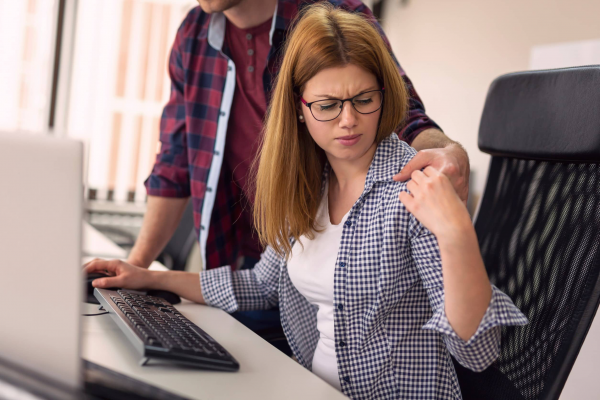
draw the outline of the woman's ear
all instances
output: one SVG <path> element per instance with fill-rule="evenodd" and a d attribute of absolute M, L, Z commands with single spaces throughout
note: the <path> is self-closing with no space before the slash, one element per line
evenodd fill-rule
<path fill-rule="evenodd" d="M 298 93 L 294 93 L 294 97 L 296 102 L 296 112 L 297 110 L 298 119 L 300 123 L 304 123 L 305 121 L 301 99 L 301 97 Z"/>
<path fill-rule="evenodd" d="M 298 119 L 300 123 L 305 123 L 305 119 L 304 114 L 302 108 L 302 104 L 298 102 L 297 109 Z"/>

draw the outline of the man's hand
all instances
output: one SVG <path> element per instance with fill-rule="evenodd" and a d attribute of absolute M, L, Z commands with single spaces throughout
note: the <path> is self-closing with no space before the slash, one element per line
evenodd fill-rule
<path fill-rule="evenodd" d="M 464 204 L 467 202 L 469 189 L 468 185 L 470 172 L 469 160 L 465 150 L 458 144 L 450 144 L 442 148 L 427 149 L 419 151 L 415 157 L 397 174 L 392 178 L 397 181 L 405 181 L 411 178 L 412 173 L 423 169 L 429 166 L 444 174 L 449 180 Z"/>

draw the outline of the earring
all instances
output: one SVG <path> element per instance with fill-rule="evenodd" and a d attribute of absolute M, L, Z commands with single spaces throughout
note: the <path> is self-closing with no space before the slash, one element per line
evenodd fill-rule
<path fill-rule="evenodd" d="M 304 121 L 304 117 L 301 115 L 300 114 L 299 119 L 302 123 Z"/>

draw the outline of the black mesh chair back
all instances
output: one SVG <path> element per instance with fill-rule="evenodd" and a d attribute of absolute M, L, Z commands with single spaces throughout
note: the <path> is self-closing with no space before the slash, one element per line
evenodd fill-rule
<path fill-rule="evenodd" d="M 597 310 L 600 292 L 600 66 L 587 67 L 518 73 L 501 76 L 492 83 L 488 93 L 479 131 L 479 148 L 492 156 L 487 182 L 475 225 L 483 258 L 492 283 L 509 295 L 530 321 L 527 326 L 502 328 L 501 355 L 492 366 L 482 373 L 475 373 L 455 363 L 464 399 L 492 399 L 513 400 L 558 399 Z"/>

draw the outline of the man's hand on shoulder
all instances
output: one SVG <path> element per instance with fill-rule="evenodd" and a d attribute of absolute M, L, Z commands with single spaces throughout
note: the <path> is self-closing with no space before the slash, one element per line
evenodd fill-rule
<path fill-rule="evenodd" d="M 413 147 L 420 151 L 417 154 L 399 173 L 394 176 L 394 180 L 399 181 L 405 181 L 409 179 L 414 171 L 418 171 L 430 166 L 447 176 L 462 201 L 466 204 L 468 196 L 469 186 L 468 188 L 470 169 L 468 155 L 462 146 L 446 137 L 441 131 L 432 129 L 423 132 L 418 136 L 413 143 Z"/>

